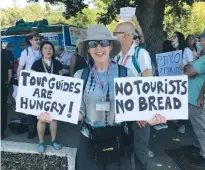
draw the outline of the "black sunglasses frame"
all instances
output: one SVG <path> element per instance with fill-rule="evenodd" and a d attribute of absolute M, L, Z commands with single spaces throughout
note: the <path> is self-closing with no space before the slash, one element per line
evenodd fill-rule
<path fill-rule="evenodd" d="M 140 36 L 138 35 L 139 36 L 134 36 L 133 40 L 139 39 L 140 41 Z"/>
<path fill-rule="evenodd" d="M 88 48 L 95 48 L 99 45 L 102 47 L 108 47 L 111 43 L 111 41 L 109 40 L 90 40 L 92 41 L 88 41 L 87 44 Z M 100 43 L 104 41 L 108 41 L 109 43 L 110 44 L 104 46 Z M 89 42 L 96 42 L 96 46 L 94 47 L 95 46 L 91 46 L 90 47 Z"/>

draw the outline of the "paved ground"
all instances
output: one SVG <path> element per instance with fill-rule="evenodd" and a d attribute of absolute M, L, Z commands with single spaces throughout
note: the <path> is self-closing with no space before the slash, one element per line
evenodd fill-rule
<path fill-rule="evenodd" d="M 158 131 L 152 130 L 150 144 L 150 149 L 155 152 L 155 156 L 156 157 L 152 158 L 152 170 L 180 170 L 180 169 L 164 151 L 166 149 L 174 149 L 180 147 L 184 145 L 187 145 L 192 143 L 193 132 L 190 125 L 189 125 L 185 134 L 178 134 L 176 131 L 177 127 L 177 123 L 173 122 L 169 122 L 169 128 Z M 80 127 L 76 125 L 74 125 L 67 123 L 59 122 L 57 140 L 64 146 L 70 147 L 73 148 L 77 148 L 80 131 Z M 7 137 L 5 140 L 18 142 L 35 143 L 37 144 L 38 140 L 37 136 L 35 139 L 29 140 L 27 138 L 27 134 L 18 135 L 12 134 L 8 129 L 7 131 Z M 17 114 L 12 112 L 11 107 L 9 107 L 9 118 L 13 118 L 17 116 Z M 45 142 L 50 142 L 50 138 L 49 134 L 46 138 Z"/>
<path fill-rule="evenodd" d="M 1 159 L 1 169 L 4 170 L 68 170 L 67 159 L 66 157 L 52 156 L 45 155 L 41 154 L 42 155 L 37 154 L 21 153 L 2 152 Z"/>

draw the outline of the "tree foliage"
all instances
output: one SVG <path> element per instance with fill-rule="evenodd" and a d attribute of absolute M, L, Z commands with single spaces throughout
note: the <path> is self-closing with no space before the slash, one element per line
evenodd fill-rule
<path fill-rule="evenodd" d="M 30 4 L 24 8 L 20 8 L 14 7 L 2 10 L 2 18 L 1 23 L 2 27 L 9 27 L 15 24 L 15 22 L 21 19 L 30 22 L 43 19 L 47 19 L 50 24 L 68 24 L 77 26 L 82 27 L 87 27 L 92 24 L 99 23 L 105 23 L 112 32 L 120 21 L 119 18 L 120 7 L 131 6 L 136 7 L 136 15 L 139 21 L 145 35 L 146 42 L 148 49 L 152 56 L 161 50 L 163 39 L 162 40 L 163 34 L 163 28 L 171 35 L 175 31 L 182 31 L 185 35 L 192 34 L 198 34 L 202 32 L 204 28 L 205 18 L 205 2 L 194 3 L 193 5 L 194 0 L 91 0 L 94 5 L 94 9 L 86 8 L 89 6 L 82 0 L 44 0 L 48 2 L 43 8 L 37 4 Z M 60 8 L 54 10 L 50 5 L 50 3 L 53 4 L 59 3 L 60 1 L 62 4 Z M 205 1 L 205 0 L 197 0 L 200 1 Z"/>
<path fill-rule="evenodd" d="M 182 32 L 186 36 L 190 34 L 195 34 L 193 35 L 199 34 L 204 31 L 205 25 L 205 3 L 203 2 L 197 2 L 199 3 L 195 3 L 191 6 L 184 4 L 183 8 L 187 10 L 189 14 L 182 17 L 179 17 L 173 13 L 168 12 L 173 8 L 169 6 L 165 9 L 164 26 L 166 31 L 171 35 L 173 32 L 178 31 Z"/>

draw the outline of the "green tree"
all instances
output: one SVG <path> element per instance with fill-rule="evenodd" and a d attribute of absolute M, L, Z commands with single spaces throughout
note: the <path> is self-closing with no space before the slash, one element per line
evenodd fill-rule
<path fill-rule="evenodd" d="M 185 9 L 183 7 L 185 2 L 189 5 L 193 4 L 196 1 L 204 1 L 205 3 L 205 0 L 103 0 L 104 3 L 107 4 L 107 8 L 103 13 L 102 12 L 98 21 L 102 23 L 107 24 L 111 23 L 118 15 L 121 7 L 129 6 L 136 7 L 137 5 L 136 15 L 139 20 L 139 21 L 144 32 L 146 42 L 148 51 L 151 53 L 151 56 L 155 56 L 156 53 L 161 52 L 163 40 L 163 25 L 165 9 L 166 6 L 171 6 L 173 7 L 171 11 L 169 12 L 174 13 L 175 13 L 176 16 L 181 17 L 185 14 L 187 14 Z M 86 6 L 86 4 L 82 1 L 84 0 L 63 0 L 65 1 L 59 0 L 45 0 L 48 2 L 62 2 L 65 4 L 66 8 L 65 17 L 70 16 L 76 16 L 78 12 L 83 10 Z"/>
<path fill-rule="evenodd" d="M 186 15 L 182 17 L 178 17 L 172 13 L 168 13 L 171 9 L 171 7 L 167 7 L 165 11 L 165 15 L 164 22 L 165 30 L 171 35 L 174 33 L 172 32 L 178 31 L 182 32 L 186 36 L 190 34 L 199 34 L 204 31 L 203 30 L 205 26 L 205 3 L 201 2 L 197 2 L 192 5 L 194 6 L 189 6 L 185 4 L 183 8 L 185 8 L 188 12 L 189 10 L 189 15 Z"/>

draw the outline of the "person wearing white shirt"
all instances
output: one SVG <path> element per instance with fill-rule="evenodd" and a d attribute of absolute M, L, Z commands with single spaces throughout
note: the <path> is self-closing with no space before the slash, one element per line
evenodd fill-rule
<path fill-rule="evenodd" d="M 41 35 L 35 32 L 31 32 L 26 38 L 26 43 L 30 46 L 23 51 L 22 52 L 20 57 L 19 64 L 17 71 L 17 80 L 19 80 L 20 75 L 20 71 L 24 69 L 27 70 L 31 70 L 31 68 L 33 64 L 36 60 L 40 59 L 42 55 L 39 49 L 42 37 Z M 36 116 L 28 115 L 29 127 L 28 139 L 32 139 L 37 136 L 37 128 L 36 130 L 37 124 L 37 120 Z"/>
<path fill-rule="evenodd" d="M 62 63 L 63 67 L 62 74 L 65 76 L 69 76 L 70 74 L 70 70 L 69 72 L 70 68 L 71 55 L 72 56 L 70 53 L 66 52 L 62 46 L 57 46 L 56 49 L 56 59 L 60 61 Z"/>
<path fill-rule="evenodd" d="M 119 24 L 118 24 L 113 34 L 115 36 L 120 40 L 122 48 L 122 51 L 115 57 L 115 61 L 119 64 L 131 69 L 135 76 L 141 76 L 145 77 L 152 76 L 152 69 L 151 60 L 149 54 L 146 50 L 141 48 L 139 52 L 137 62 L 140 69 L 140 72 L 137 71 L 132 60 L 132 56 L 133 56 L 137 47 L 134 41 L 133 40 L 134 36 L 138 36 L 138 35 L 135 31 L 133 24 L 129 22 L 124 22 Z M 148 152 L 149 152 L 148 146 L 150 133 L 150 127 L 147 123 L 146 121 L 137 121 L 139 122 L 134 122 L 132 126 L 133 127 L 134 139 L 134 145 L 135 165 L 135 169 L 138 170 L 148 170 L 150 165 L 149 162 Z"/>
<path fill-rule="evenodd" d="M 190 64 L 195 60 L 198 58 L 197 49 L 195 39 L 196 38 L 192 35 L 188 35 L 186 39 L 186 47 L 183 52 L 183 64 L 184 66 L 188 64 Z"/>

